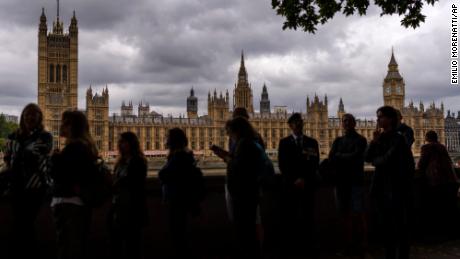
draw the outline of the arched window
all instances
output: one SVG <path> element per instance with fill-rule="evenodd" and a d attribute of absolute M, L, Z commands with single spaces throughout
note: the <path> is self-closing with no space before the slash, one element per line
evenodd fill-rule
<path fill-rule="evenodd" d="M 49 69 L 49 82 L 54 82 L 54 65 L 52 64 L 50 64 Z"/>
<path fill-rule="evenodd" d="M 60 65 L 56 65 L 56 82 L 60 82 L 61 76 Z"/>
<path fill-rule="evenodd" d="M 62 76 L 63 82 L 67 82 L 67 66 L 65 65 L 63 65 L 62 70 Z"/>

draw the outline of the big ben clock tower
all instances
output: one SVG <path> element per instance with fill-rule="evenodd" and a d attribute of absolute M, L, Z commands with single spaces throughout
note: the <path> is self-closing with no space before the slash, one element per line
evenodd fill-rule
<path fill-rule="evenodd" d="M 405 85 L 404 80 L 400 74 L 398 69 L 398 65 L 395 59 L 394 54 L 392 49 L 392 53 L 390 61 L 388 65 L 388 71 L 387 75 L 384 80 L 383 85 L 383 89 L 384 105 L 391 106 L 401 111 L 404 107 L 405 93 Z"/>

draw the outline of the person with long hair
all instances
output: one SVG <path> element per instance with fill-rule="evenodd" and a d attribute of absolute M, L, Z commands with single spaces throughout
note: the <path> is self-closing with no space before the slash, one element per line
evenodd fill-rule
<path fill-rule="evenodd" d="M 120 135 L 118 142 L 119 157 L 114 168 L 113 193 L 113 200 L 109 215 L 109 230 L 111 238 L 110 247 L 110 258 L 129 258 L 135 259 L 142 258 L 142 229 L 145 225 L 147 220 L 147 212 L 145 188 L 145 184 L 148 168 L 146 159 L 141 149 L 139 141 L 136 135 L 131 132 L 125 132 Z"/>
<path fill-rule="evenodd" d="M 95 164 L 98 157 L 98 152 L 95 144 L 90 134 L 88 121 L 85 115 L 79 111 L 68 111 L 63 112 L 60 130 L 60 136 L 65 138 L 65 146 L 60 152 L 56 152 L 52 157 L 52 167 L 50 173 L 54 181 L 52 193 L 52 199 L 51 206 L 53 210 L 57 239 L 57 259 L 64 259 L 73 258 L 78 259 L 85 258 L 86 247 L 90 226 L 92 211 L 91 207 L 86 204 L 81 194 L 82 187 L 87 186 L 91 180 L 90 173 L 93 173 Z"/>
<path fill-rule="evenodd" d="M 34 226 L 34 222 L 41 208 L 47 188 L 46 173 L 47 158 L 52 148 L 52 135 L 45 130 L 43 124 L 43 114 L 38 105 L 32 103 L 25 106 L 20 117 L 19 128 L 8 137 L 4 159 L 7 168 L 6 173 L 8 174 L 7 178 L 10 183 L 11 204 L 13 215 L 13 228 L 12 239 L 13 243 L 10 258 L 28 258 L 33 256 L 36 252 L 36 248 Z"/>
<path fill-rule="evenodd" d="M 171 233 L 174 256 L 178 258 L 182 258 L 191 257 L 188 253 L 187 230 L 188 215 L 197 216 L 200 214 L 200 204 L 204 197 L 204 179 L 201 171 L 196 165 L 196 161 L 192 151 L 187 148 L 188 140 L 184 131 L 179 128 L 174 128 L 169 130 L 167 138 L 167 145 L 169 152 L 166 163 L 159 172 L 159 178 L 163 186 L 164 194 L 164 199 L 168 205 L 170 233 Z"/>
<path fill-rule="evenodd" d="M 233 216 L 233 223 L 235 228 L 239 246 L 239 257 L 244 258 L 259 258 L 261 255 L 259 244 L 257 237 L 256 221 L 259 198 L 259 186 L 258 179 L 264 169 L 264 162 L 261 153 L 263 150 L 257 142 L 257 133 L 251 125 L 248 120 L 242 117 L 236 117 L 229 123 L 228 128 L 230 138 L 235 142 L 235 149 L 227 164 L 227 185 L 229 193 L 231 197 L 231 204 Z"/>
<path fill-rule="evenodd" d="M 374 131 L 373 138 L 368 146 L 365 156 L 365 161 L 371 163 L 375 168 L 371 186 L 371 198 L 373 206 L 379 215 L 382 228 L 383 238 L 385 245 L 385 259 L 408 259 L 410 255 L 409 230 L 409 217 L 412 200 L 413 180 L 415 165 L 413 156 L 410 148 L 404 136 L 396 130 L 399 122 L 397 112 L 392 106 L 382 106 L 377 111 L 377 129 Z"/>
<path fill-rule="evenodd" d="M 214 145 L 211 146 L 211 151 L 217 156 L 227 163 L 233 155 L 236 147 L 236 142 L 230 137 L 229 132 L 229 128 L 232 120 L 228 120 L 225 125 L 226 134 L 229 136 L 228 143 L 228 152 L 221 147 Z M 260 205 L 257 209 L 257 233 L 258 239 L 261 245 L 263 245 L 264 239 L 264 228 L 262 224 L 261 213 Z M 227 183 L 224 188 L 225 192 L 227 211 L 227 213 L 230 221 L 233 221 L 233 217 L 231 197 L 230 193 L 229 193 Z M 248 113 L 246 108 L 242 107 L 236 107 L 232 114 L 232 119 L 240 117 L 245 119 L 249 121 L 250 117 Z M 255 132 L 255 141 L 265 150 L 266 146 L 262 137 L 256 130 Z M 262 201 L 265 197 L 263 188 L 261 188 L 260 195 Z"/>

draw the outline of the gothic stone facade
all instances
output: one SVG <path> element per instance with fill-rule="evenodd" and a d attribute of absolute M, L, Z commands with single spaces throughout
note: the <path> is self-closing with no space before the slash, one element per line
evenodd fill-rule
<path fill-rule="evenodd" d="M 275 108 L 272 112 L 267 87 L 264 83 L 261 96 L 259 112 L 255 112 L 253 102 L 253 92 L 244 63 L 244 56 L 242 52 L 240 67 L 233 93 L 233 106 L 231 110 L 229 91 L 222 93 L 209 92 L 207 100 L 208 108 L 207 115 L 198 116 L 198 99 L 192 89 L 187 100 L 187 117 L 165 117 L 154 111 L 150 111 L 150 104 L 139 103 L 137 115 L 134 114 L 132 102 L 122 104 L 121 113 L 109 116 L 109 94 L 107 86 L 100 94 L 94 93 L 91 87 L 87 90 L 86 101 L 86 110 L 92 134 L 99 148 L 104 153 L 115 152 L 118 135 L 125 131 L 135 132 L 140 139 L 143 149 L 147 152 L 166 152 L 165 141 L 167 130 L 173 127 L 183 128 L 189 138 L 190 147 L 198 154 L 211 155 L 210 145 L 215 144 L 225 147 L 228 142 L 224 128 L 225 122 L 230 118 L 233 109 L 243 107 L 249 111 L 251 122 L 265 140 L 269 152 L 276 153 L 280 139 L 291 134 L 286 121 L 290 115 L 285 109 Z M 59 125 L 62 112 L 68 109 L 77 109 L 78 77 L 78 28 L 75 12 L 71 20 L 68 33 L 64 33 L 64 25 L 59 19 L 59 10 L 51 32 L 48 31 L 44 9 L 40 18 L 38 38 L 38 103 L 44 113 L 46 128 L 53 133 L 57 146 L 62 146 L 59 137 Z M 392 52 L 387 75 L 383 82 L 383 103 L 401 110 L 405 122 L 415 130 L 414 154 L 418 154 L 421 146 L 424 142 L 424 136 L 427 130 L 436 130 L 440 136 L 440 141 L 444 142 L 445 136 L 444 108 L 442 104 L 438 109 L 433 102 L 426 110 L 422 102 L 417 109 L 412 101 L 405 107 L 405 83 L 399 72 L 395 57 Z M 327 95 L 321 99 L 315 95 L 311 100 L 307 96 L 306 111 L 303 115 L 305 122 L 305 132 L 319 141 L 321 156 L 326 156 L 334 139 L 343 134 L 340 121 L 345 111 L 344 105 L 341 99 L 335 116 L 329 116 Z M 369 140 L 376 126 L 375 121 L 357 119 L 357 130 Z"/>
<path fill-rule="evenodd" d="M 40 18 L 38 37 L 38 104 L 42 110 L 44 115 L 44 122 L 46 129 L 52 133 L 55 147 L 62 147 L 63 143 L 59 136 L 59 130 L 62 113 L 66 110 L 78 110 L 78 28 L 76 16 L 74 12 L 67 32 L 64 32 L 64 25 L 59 16 L 59 5 L 56 19 L 53 23 L 52 31 L 48 32 L 47 19 L 43 8 Z M 99 149 L 104 150 L 108 150 L 108 102 L 109 98 L 108 89 L 106 88 L 101 95 L 95 94 L 93 97 L 91 86 L 87 93 L 86 104 L 86 113 L 90 122 L 91 130 Z"/>
<path fill-rule="evenodd" d="M 138 135 L 145 150 L 165 150 L 165 139 L 168 128 L 179 127 L 184 129 L 190 141 L 190 147 L 198 153 L 205 155 L 212 155 L 209 147 L 212 143 L 225 147 L 228 141 L 224 129 L 225 121 L 231 117 L 230 100 L 228 91 L 224 94 L 216 91 L 208 93 L 208 114 L 203 116 L 198 116 L 198 100 L 192 89 L 187 100 L 187 117 L 174 118 L 170 117 L 163 117 L 157 113 L 144 112 L 140 117 L 132 114 L 132 102 L 129 112 L 124 111 L 123 105 L 121 114 L 110 117 L 109 134 L 109 150 L 114 150 L 117 136 L 123 131 L 133 131 Z M 383 97 L 385 105 L 390 105 L 402 111 L 404 121 L 415 130 L 414 154 L 419 154 L 420 148 L 424 143 L 424 136 L 427 130 L 436 130 L 440 136 L 440 140 L 444 142 L 445 136 L 444 132 L 443 105 L 438 109 L 433 102 L 427 110 L 421 102 L 417 109 L 411 100 L 408 106 L 404 106 L 405 98 L 405 82 L 400 74 L 393 52 L 383 84 Z M 290 115 L 285 111 L 271 111 L 267 88 L 264 84 L 261 96 L 260 107 L 260 112 L 254 112 L 252 90 L 244 63 L 244 57 L 242 53 L 240 68 L 234 90 L 233 103 L 233 108 L 242 107 L 246 108 L 250 114 L 250 121 L 262 136 L 267 144 L 267 149 L 271 154 L 275 154 L 280 139 L 289 135 L 290 131 L 286 122 Z M 315 95 L 311 100 L 307 96 L 306 105 L 306 111 L 303 115 L 305 122 L 305 132 L 319 141 L 321 156 L 326 156 L 334 139 L 343 134 L 341 127 L 341 118 L 346 112 L 341 98 L 336 116 L 329 117 L 327 96 L 321 99 Z M 357 131 L 370 140 L 376 127 L 376 121 L 357 119 Z"/>
<path fill-rule="evenodd" d="M 446 142 L 446 146 L 449 152 L 458 153 L 460 153 L 460 112 L 459 110 L 457 116 L 455 116 L 455 113 L 450 113 L 452 112 L 448 111 L 447 116 L 445 120 L 445 128 Z"/>

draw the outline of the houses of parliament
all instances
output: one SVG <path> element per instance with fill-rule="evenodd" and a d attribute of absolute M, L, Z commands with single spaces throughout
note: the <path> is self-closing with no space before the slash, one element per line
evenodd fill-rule
<path fill-rule="evenodd" d="M 276 153 L 280 139 L 290 134 L 290 130 L 286 122 L 290 114 L 285 106 L 271 107 L 267 85 L 263 86 L 260 102 L 259 111 L 255 111 L 253 89 L 249 81 L 243 52 L 242 54 L 237 79 L 233 89 L 231 101 L 229 92 L 209 92 L 207 98 L 207 115 L 198 116 L 198 99 L 192 87 L 186 101 L 187 117 L 168 117 L 151 110 L 149 104 L 140 102 L 136 114 L 132 101 L 122 103 L 119 114 L 109 115 L 109 90 L 106 86 L 101 93 L 95 93 L 90 86 L 86 92 L 86 104 L 85 111 L 90 124 L 90 130 L 98 147 L 103 154 L 114 154 L 117 147 L 117 140 L 120 133 L 130 131 L 136 133 L 147 155 L 166 154 L 165 142 L 168 129 L 178 127 L 184 129 L 189 139 L 189 146 L 198 155 L 211 156 L 210 145 L 215 144 L 226 148 L 228 141 L 224 127 L 226 121 L 231 118 L 232 110 L 238 107 L 245 107 L 250 115 L 250 121 L 265 140 L 268 152 Z M 48 31 L 47 19 L 43 8 L 40 18 L 38 34 L 38 103 L 44 114 L 45 127 L 53 134 L 56 147 L 62 146 L 62 140 L 58 137 L 61 115 L 67 109 L 78 109 L 78 22 L 74 11 L 67 32 L 64 28 L 64 23 L 60 20 L 58 7 L 57 15 L 52 24 L 52 30 Z M 444 108 L 442 104 L 438 107 L 433 102 L 427 107 L 421 102 L 416 106 L 412 101 L 405 105 L 405 82 L 399 71 L 398 65 L 392 51 L 387 74 L 382 83 L 383 104 L 393 106 L 401 111 L 405 122 L 414 129 L 415 137 L 413 148 L 414 154 L 419 154 L 420 148 L 424 143 L 424 135 L 429 130 L 434 130 L 440 135 L 440 142 L 444 143 L 445 136 L 444 127 Z M 327 96 L 321 97 L 315 95 L 305 99 L 306 112 L 302 114 L 304 118 L 306 134 L 318 140 L 321 155 L 326 157 L 334 139 L 343 134 L 341 127 L 341 118 L 346 111 L 342 98 L 334 114 L 329 114 Z M 370 140 L 376 127 L 376 121 L 357 119 L 357 131 Z"/>

